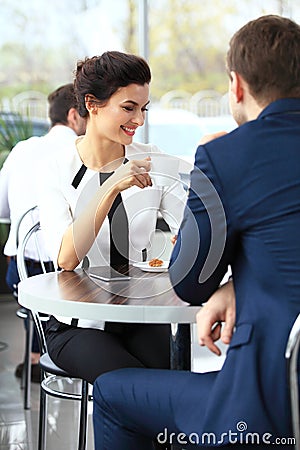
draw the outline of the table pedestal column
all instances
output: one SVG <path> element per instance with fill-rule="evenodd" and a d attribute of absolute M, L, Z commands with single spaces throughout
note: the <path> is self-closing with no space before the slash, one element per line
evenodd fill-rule
<path fill-rule="evenodd" d="M 190 324 L 171 324 L 170 352 L 171 356 L 171 370 L 191 370 L 191 328 Z"/>

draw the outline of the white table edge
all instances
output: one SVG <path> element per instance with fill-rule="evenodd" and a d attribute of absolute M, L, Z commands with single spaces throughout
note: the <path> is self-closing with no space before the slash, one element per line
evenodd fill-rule
<path fill-rule="evenodd" d="M 165 323 L 190 324 L 196 322 L 196 314 L 199 310 L 200 306 L 179 305 L 177 306 L 173 305 L 169 306 L 141 305 L 103 304 L 58 299 L 54 302 L 52 298 L 47 298 L 46 292 L 43 299 L 38 295 L 27 290 L 27 283 L 30 278 L 20 282 L 18 286 L 18 300 L 19 304 L 29 309 L 53 315 L 84 319 L 90 319 L 117 322 L 119 321 L 131 323 Z M 122 319 L 119 318 L 122 314 Z"/>

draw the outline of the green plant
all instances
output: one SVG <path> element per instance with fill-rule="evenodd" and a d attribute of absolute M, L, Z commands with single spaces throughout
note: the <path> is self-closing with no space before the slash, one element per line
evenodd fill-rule
<path fill-rule="evenodd" d="M 9 151 L 7 150 L 4 150 L 0 151 L 0 169 L 1 169 L 5 160 L 9 153 Z"/>
<path fill-rule="evenodd" d="M 32 124 L 30 119 L 22 117 L 20 114 L 14 113 L 8 113 L 2 112 L 0 115 L 0 169 L 1 169 L 6 158 L 13 147 L 21 140 L 29 138 L 33 133 L 33 129 Z M 0 224 L 0 245 L 2 248 L 7 239 L 9 227 L 5 224 Z"/>
<path fill-rule="evenodd" d="M 0 223 L 0 251 L 2 250 L 1 248 L 5 243 L 7 240 L 9 232 L 9 225 L 4 223 Z"/>
<path fill-rule="evenodd" d="M 20 114 L 16 113 L 6 113 L 2 112 L 0 115 L 0 170 L 7 156 L 13 147 L 21 140 L 27 139 L 32 136 L 33 132 L 32 121 L 28 118 L 23 118 Z"/>

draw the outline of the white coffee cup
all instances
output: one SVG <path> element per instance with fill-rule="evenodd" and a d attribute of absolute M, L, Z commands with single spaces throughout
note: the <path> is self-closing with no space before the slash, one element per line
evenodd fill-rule
<path fill-rule="evenodd" d="M 179 166 L 179 161 L 178 159 L 166 154 L 156 154 L 155 156 L 151 154 L 151 168 L 150 175 L 154 185 L 159 186 L 169 186 L 173 184 L 179 180 L 179 176 L 178 172 Z"/>

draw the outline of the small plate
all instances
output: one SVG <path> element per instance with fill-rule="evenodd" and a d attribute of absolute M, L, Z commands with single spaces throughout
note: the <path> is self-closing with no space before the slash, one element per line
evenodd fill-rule
<path fill-rule="evenodd" d="M 169 261 L 163 261 L 163 263 L 161 266 L 157 267 L 153 267 L 149 265 L 149 261 L 145 261 L 147 262 L 141 262 L 133 263 L 133 266 L 138 268 L 142 270 L 142 271 L 151 272 L 164 272 L 168 271 Z"/>

